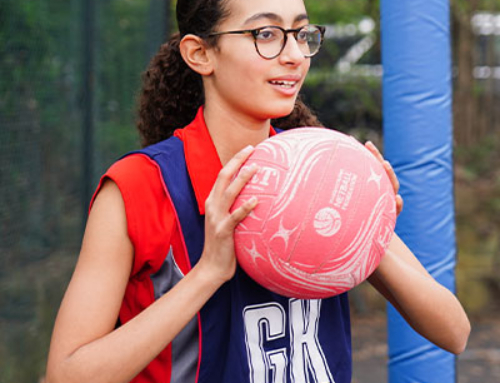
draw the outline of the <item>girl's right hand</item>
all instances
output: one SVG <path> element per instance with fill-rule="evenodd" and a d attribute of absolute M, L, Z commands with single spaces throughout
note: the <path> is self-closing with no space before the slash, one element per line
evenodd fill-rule
<path fill-rule="evenodd" d="M 205 244 L 202 256 L 198 265 L 205 268 L 205 272 L 210 273 L 210 277 L 221 284 L 232 278 L 236 269 L 236 260 L 234 246 L 234 231 L 237 225 L 254 209 L 258 202 L 255 196 L 230 213 L 230 209 L 241 190 L 258 170 L 258 166 L 254 164 L 240 169 L 254 149 L 251 145 L 236 154 L 221 170 L 205 203 Z"/>

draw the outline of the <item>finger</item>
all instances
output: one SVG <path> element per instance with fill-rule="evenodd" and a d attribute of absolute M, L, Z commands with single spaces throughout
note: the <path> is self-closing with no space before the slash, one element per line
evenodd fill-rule
<path fill-rule="evenodd" d="M 229 219 L 230 217 L 231 224 L 233 229 L 246 217 L 248 216 L 253 209 L 257 206 L 258 202 L 258 201 L 257 197 L 253 196 L 251 198 L 244 202 L 241 206 L 236 209 L 231 213 Z"/>
<path fill-rule="evenodd" d="M 396 215 L 399 216 L 403 209 L 404 203 L 404 202 L 401 195 L 397 194 L 396 197 Z"/>
<path fill-rule="evenodd" d="M 383 165 L 390 180 L 394 190 L 395 194 L 398 194 L 400 188 L 400 184 L 394 170 L 391 165 L 388 161 L 384 160 Z"/>
<path fill-rule="evenodd" d="M 365 144 L 365 146 L 382 164 L 384 161 L 384 159 L 382 155 L 378 149 L 371 141 L 367 141 Z"/>
<path fill-rule="evenodd" d="M 249 166 L 243 165 L 238 174 L 227 188 L 224 193 L 224 204 L 229 208 L 234 202 L 234 201 L 243 188 L 259 170 L 259 166 L 254 163 Z"/>
<path fill-rule="evenodd" d="M 249 145 L 236 154 L 223 168 L 219 173 L 214 185 L 213 189 L 217 192 L 221 192 L 227 188 L 236 173 L 251 154 L 254 150 L 253 146 Z"/>

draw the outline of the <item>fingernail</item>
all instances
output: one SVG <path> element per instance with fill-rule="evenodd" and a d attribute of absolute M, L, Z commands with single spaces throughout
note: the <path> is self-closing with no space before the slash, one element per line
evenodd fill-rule
<path fill-rule="evenodd" d="M 256 171 L 256 164 L 251 164 L 247 166 L 245 166 L 240 170 L 242 176 L 253 176 Z"/>
<path fill-rule="evenodd" d="M 243 149 L 244 152 L 248 152 L 253 150 L 255 148 L 251 145 L 249 145 Z"/>

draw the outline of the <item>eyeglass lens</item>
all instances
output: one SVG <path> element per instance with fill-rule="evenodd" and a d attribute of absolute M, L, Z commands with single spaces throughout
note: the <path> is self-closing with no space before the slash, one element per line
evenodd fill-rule
<path fill-rule="evenodd" d="M 259 30 L 259 32 L 255 37 L 256 45 L 259 53 L 264 57 L 269 58 L 273 58 L 279 55 L 284 47 L 285 43 L 285 33 L 281 28 L 271 26 Z M 320 29 L 316 26 L 310 25 L 311 26 L 306 26 L 293 34 L 301 51 L 306 57 L 310 57 L 316 54 L 320 49 L 322 38 Z"/>

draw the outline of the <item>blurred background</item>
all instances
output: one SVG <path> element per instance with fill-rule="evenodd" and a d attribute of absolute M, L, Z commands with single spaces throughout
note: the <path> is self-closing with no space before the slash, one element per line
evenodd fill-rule
<path fill-rule="evenodd" d="M 0 0 L 0 383 L 33 383 L 42 381 L 54 318 L 77 258 L 89 200 L 101 174 L 122 154 L 139 146 L 135 125 L 136 100 L 142 72 L 167 35 L 176 28 L 174 18 L 175 0 Z M 500 9 L 500 0 L 451 0 L 453 59 L 456 221 L 458 248 L 457 287 L 459 297 L 474 324 L 468 349 L 458 360 L 458 382 L 500 382 Z M 363 141 L 369 139 L 382 148 L 382 120 L 379 0 L 306 0 L 312 22 L 328 25 L 325 45 L 314 61 L 302 95 L 326 126 L 350 133 Z M 368 286 L 361 285 L 351 293 L 354 340 L 354 382 L 386 382 L 385 302 Z"/>

